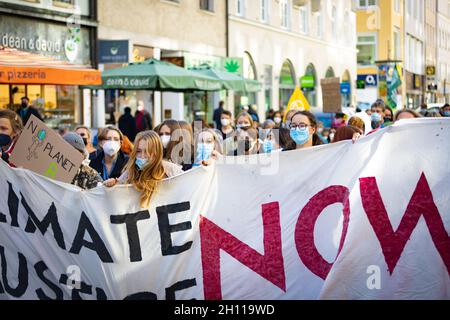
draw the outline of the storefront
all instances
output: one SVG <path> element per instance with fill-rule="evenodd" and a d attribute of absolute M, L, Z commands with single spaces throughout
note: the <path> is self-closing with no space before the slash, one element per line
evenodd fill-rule
<path fill-rule="evenodd" d="M 0 46 L 42 55 L 58 60 L 88 67 L 92 67 L 92 41 L 94 33 L 93 28 L 83 27 L 78 25 L 54 22 L 26 17 L 0 14 Z M 15 110 L 20 106 L 21 98 L 25 96 L 29 97 L 31 104 L 41 112 L 49 126 L 54 128 L 65 127 L 72 127 L 75 123 L 83 123 L 83 107 L 81 91 L 74 85 L 51 85 L 31 84 L 24 78 L 23 83 L 13 84 L 0 84 L 0 108 L 9 108 Z"/>
<path fill-rule="evenodd" d="M 121 67 L 130 62 L 141 62 L 154 57 L 154 49 L 146 46 L 134 45 L 130 48 L 130 44 L 129 40 L 102 40 L 99 40 L 99 63 L 104 71 Z M 153 91 L 120 90 L 105 90 L 105 125 L 114 125 L 118 122 L 120 115 L 124 113 L 125 107 L 130 107 L 133 115 L 137 110 L 138 103 L 143 103 L 147 111 L 153 110 Z"/>
<path fill-rule="evenodd" d="M 361 109 L 366 109 L 370 107 L 372 103 L 376 101 L 378 97 L 378 75 L 374 73 L 372 74 L 358 74 L 357 79 L 357 106 Z"/>
<path fill-rule="evenodd" d="M 309 64 L 306 69 L 305 74 L 300 80 L 301 88 L 305 96 L 309 103 L 312 107 L 316 107 L 317 105 L 317 79 L 316 70 L 313 64 Z"/>
<path fill-rule="evenodd" d="M 406 102 L 407 108 L 412 109 L 416 109 L 420 108 L 421 104 L 424 103 L 424 90 L 425 78 L 423 75 L 415 74 L 407 71 L 405 72 L 406 86 Z"/>
<path fill-rule="evenodd" d="M 341 86 L 342 106 L 343 108 L 350 107 L 352 102 L 352 92 L 351 77 L 349 72 L 347 71 L 346 70 L 342 77 Z"/>
<path fill-rule="evenodd" d="M 279 104 L 281 109 L 286 110 L 288 104 L 291 97 L 294 92 L 296 85 L 296 77 L 294 68 L 290 60 L 286 60 L 283 64 L 280 74 L 279 87 Z"/>

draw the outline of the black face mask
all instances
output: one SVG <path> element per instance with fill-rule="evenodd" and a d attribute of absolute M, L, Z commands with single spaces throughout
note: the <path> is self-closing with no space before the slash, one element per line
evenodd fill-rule
<path fill-rule="evenodd" d="M 27 108 L 28 107 L 28 103 L 22 102 L 21 104 L 22 108 Z"/>
<path fill-rule="evenodd" d="M 0 135 L 0 147 L 4 147 L 9 145 L 12 141 L 11 137 L 9 135 L 1 134 Z"/>
<path fill-rule="evenodd" d="M 86 138 L 82 138 L 85 146 L 89 145 L 88 144 L 88 139 Z"/>

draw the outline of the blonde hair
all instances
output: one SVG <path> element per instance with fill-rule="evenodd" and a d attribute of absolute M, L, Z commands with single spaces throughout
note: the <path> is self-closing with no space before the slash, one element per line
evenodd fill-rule
<path fill-rule="evenodd" d="M 248 112 L 244 111 L 240 112 L 236 118 L 236 127 L 238 124 L 238 122 L 241 117 L 243 117 L 247 119 L 250 123 L 250 126 L 253 127 L 254 127 L 254 122 L 252 117 Z"/>
<path fill-rule="evenodd" d="M 362 132 L 365 132 L 365 124 L 364 120 L 357 116 L 354 116 L 349 120 L 348 125 L 351 126 L 356 127 L 362 130 Z"/>
<path fill-rule="evenodd" d="M 165 176 L 165 171 L 162 164 L 163 158 L 163 147 L 159 135 L 153 131 L 146 131 L 138 134 L 135 141 L 136 146 L 130 155 L 130 158 L 123 172 L 128 172 L 127 184 L 132 184 L 135 188 L 135 189 L 141 193 L 140 201 L 142 207 L 147 207 L 149 204 L 152 196 L 156 190 L 159 182 L 163 180 Z M 138 146 L 141 141 L 145 141 L 147 143 L 146 154 L 149 160 L 146 166 L 140 171 L 135 164 L 137 156 L 136 157 Z"/>

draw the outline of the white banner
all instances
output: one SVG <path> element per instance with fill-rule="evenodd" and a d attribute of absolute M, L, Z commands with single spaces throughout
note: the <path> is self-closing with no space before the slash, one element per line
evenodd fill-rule
<path fill-rule="evenodd" d="M 0 299 L 200 299 L 255 299 L 450 299 L 450 119 L 420 119 L 403 122 L 371 135 L 355 143 L 347 142 L 305 150 L 242 158 L 228 158 L 210 167 L 202 168 L 163 182 L 149 209 L 142 210 L 138 204 L 139 197 L 132 187 L 122 186 L 111 189 L 99 188 L 86 192 L 69 185 L 55 182 L 25 170 L 10 168 L 0 162 Z"/>

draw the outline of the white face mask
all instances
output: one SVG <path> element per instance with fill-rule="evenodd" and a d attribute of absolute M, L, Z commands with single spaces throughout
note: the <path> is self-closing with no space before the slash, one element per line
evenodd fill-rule
<path fill-rule="evenodd" d="M 118 153 L 121 148 L 121 146 L 120 142 L 116 141 L 108 141 L 103 145 L 103 149 L 105 153 L 106 154 L 111 157 L 112 157 Z"/>
<path fill-rule="evenodd" d="M 163 145 L 163 147 L 165 150 L 168 146 L 171 140 L 171 136 L 166 135 L 162 135 L 164 136 L 161 136 L 161 140 Z"/>
<path fill-rule="evenodd" d="M 332 133 L 328 136 L 330 137 L 330 141 L 333 141 L 335 136 L 335 135 L 336 134 Z"/>
<path fill-rule="evenodd" d="M 282 118 L 276 117 L 275 119 L 274 117 L 274 121 L 276 124 L 280 124 L 282 122 Z"/>
<path fill-rule="evenodd" d="M 225 127 L 230 125 L 230 120 L 226 119 L 221 119 L 221 122 L 222 126 L 226 126 Z"/>

